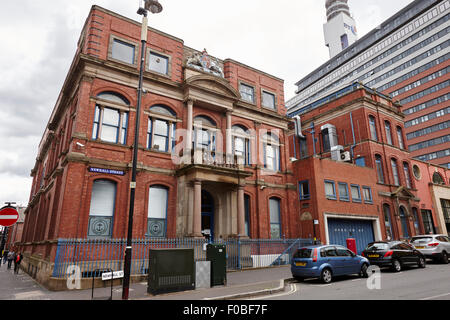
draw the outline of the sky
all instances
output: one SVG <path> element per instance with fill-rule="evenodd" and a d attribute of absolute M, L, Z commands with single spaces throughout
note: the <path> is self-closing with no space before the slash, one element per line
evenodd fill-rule
<path fill-rule="evenodd" d="M 30 174 L 35 164 L 39 144 L 75 53 L 78 40 L 91 6 L 95 4 L 137 21 L 141 21 L 141 16 L 136 14 L 140 0 L 78 0 L 70 2 L 66 0 L 22 0 L 18 1 L 1 1 L 0 10 L 0 208 L 7 200 L 23 206 L 28 204 L 32 180 Z M 285 97 L 286 101 L 294 96 L 295 83 L 328 60 L 330 55 L 324 44 L 323 25 L 326 21 L 325 0 L 188 0 L 159 0 L 164 9 L 160 14 L 149 16 L 149 26 L 184 40 L 185 45 L 198 50 L 206 48 L 209 54 L 220 59 L 232 59 L 285 80 Z M 355 20 L 360 39 L 391 16 L 412 2 L 412 0 L 349 0 L 350 9 Z"/>

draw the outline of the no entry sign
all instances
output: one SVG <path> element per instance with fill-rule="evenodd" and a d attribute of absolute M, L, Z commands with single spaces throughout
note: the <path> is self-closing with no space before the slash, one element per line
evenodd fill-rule
<path fill-rule="evenodd" d="M 14 225 L 17 221 L 19 217 L 18 211 L 15 208 L 11 207 L 5 207 L 1 209 L 0 210 L 0 226 L 7 227 Z"/>

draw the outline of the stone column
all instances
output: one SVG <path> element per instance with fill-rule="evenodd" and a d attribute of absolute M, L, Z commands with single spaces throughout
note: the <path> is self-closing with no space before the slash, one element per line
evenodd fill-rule
<path fill-rule="evenodd" d="M 241 237 L 245 237 L 247 236 L 245 232 L 245 213 L 244 186 L 240 185 L 239 184 L 237 196 L 238 198 L 237 205 L 238 203 L 238 236 Z"/>
<path fill-rule="evenodd" d="M 192 237 L 203 237 L 201 233 L 201 190 L 202 186 L 201 181 L 196 180 L 195 182 L 194 180 L 194 200 L 193 204 L 194 208 L 193 213 L 193 224 Z"/>

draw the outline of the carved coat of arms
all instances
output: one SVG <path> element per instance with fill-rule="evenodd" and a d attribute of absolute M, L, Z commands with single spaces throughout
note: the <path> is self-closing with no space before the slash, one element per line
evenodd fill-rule
<path fill-rule="evenodd" d="M 186 65 L 200 70 L 206 72 L 211 73 L 217 76 L 224 77 L 223 71 L 220 65 L 216 59 L 212 57 L 210 57 L 205 48 L 202 53 L 194 52 L 192 56 L 187 59 Z"/>

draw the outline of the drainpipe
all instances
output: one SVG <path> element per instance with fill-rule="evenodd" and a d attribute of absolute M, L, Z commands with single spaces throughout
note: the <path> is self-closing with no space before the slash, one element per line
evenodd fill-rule
<path fill-rule="evenodd" d="M 352 160 L 354 163 L 354 149 L 356 146 L 356 142 L 354 128 L 353 120 L 352 116 L 352 112 L 350 112 L 350 117 L 351 125 L 353 140 L 353 145 L 351 147 L 351 154 Z"/>

